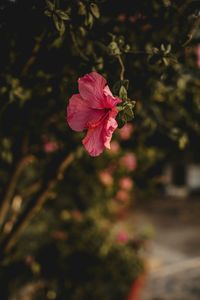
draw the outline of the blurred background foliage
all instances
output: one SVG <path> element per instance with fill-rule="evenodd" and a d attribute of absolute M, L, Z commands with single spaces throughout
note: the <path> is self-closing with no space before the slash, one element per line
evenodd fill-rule
<path fill-rule="evenodd" d="M 115 299 L 125 299 L 133 282 L 145 271 L 142 255 L 151 230 L 137 231 L 127 219 L 137 199 L 161 184 L 160 173 L 166 161 L 199 160 L 200 71 L 199 59 L 200 25 L 199 1 L 186 0 L 122 1 L 99 1 L 3 0 L 0 5 L 0 37 L 1 41 L 0 78 L 0 191 L 1 197 L 0 224 L 1 228 L 0 243 L 0 256 L 1 262 L 0 281 L 2 299 L 22 299 L 25 291 L 30 294 L 30 299 Z M 82 149 L 81 142 L 82 134 L 73 133 L 66 123 L 66 105 L 71 95 L 77 92 L 77 79 L 93 69 L 105 76 L 114 94 L 136 101 L 134 108 L 135 119 L 116 131 L 110 150 L 94 160 Z M 127 110 L 124 115 L 119 115 L 119 123 L 124 123 L 130 116 Z"/>

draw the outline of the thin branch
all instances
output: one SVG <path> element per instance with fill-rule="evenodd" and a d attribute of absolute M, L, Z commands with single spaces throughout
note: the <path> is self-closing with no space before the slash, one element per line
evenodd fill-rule
<path fill-rule="evenodd" d="M 41 209 L 45 202 L 49 197 L 51 193 L 53 188 L 55 187 L 59 180 L 63 178 L 65 170 L 67 169 L 74 160 L 76 156 L 76 153 L 70 153 L 70 154 L 65 157 L 65 158 L 60 164 L 57 169 L 56 173 L 52 179 L 46 184 L 44 184 L 36 195 L 32 200 L 29 206 L 27 206 L 25 210 L 23 212 L 19 217 L 13 228 L 13 229 L 9 234 L 4 240 L 0 248 L 1 250 L 1 255 L 2 257 L 4 253 L 9 251 L 16 243 L 19 236 L 26 228 L 32 219 Z"/>
<path fill-rule="evenodd" d="M 70 33 L 72 41 L 76 50 L 79 54 L 82 59 L 86 61 L 88 61 L 88 57 L 82 52 L 79 46 L 75 35 L 71 27 L 70 29 Z"/>
<path fill-rule="evenodd" d="M 22 198 L 23 199 L 31 198 L 29 197 L 31 196 L 37 192 L 38 192 L 41 187 L 41 183 L 37 182 L 34 183 L 23 190 L 21 194 L 20 195 Z"/>
<path fill-rule="evenodd" d="M 17 164 L 12 176 L 11 176 L 10 180 L 6 189 L 6 192 L 1 204 L 0 211 L 0 227 L 2 226 L 5 220 L 7 214 L 9 210 L 10 204 L 15 191 L 19 176 L 23 170 L 27 165 L 28 164 L 34 160 L 34 156 L 32 155 L 28 155 L 24 157 L 23 157 Z"/>
<path fill-rule="evenodd" d="M 190 31 L 187 36 L 188 38 L 184 44 L 182 46 L 184 47 L 188 45 L 190 43 L 198 29 L 199 29 L 200 23 L 200 16 L 198 16 L 195 21 Z"/>
<path fill-rule="evenodd" d="M 41 47 L 41 44 L 43 39 L 45 35 L 45 31 L 44 30 L 38 38 L 37 38 L 34 46 L 30 57 L 26 63 L 22 71 L 22 75 L 25 76 L 35 61 L 38 53 Z"/>

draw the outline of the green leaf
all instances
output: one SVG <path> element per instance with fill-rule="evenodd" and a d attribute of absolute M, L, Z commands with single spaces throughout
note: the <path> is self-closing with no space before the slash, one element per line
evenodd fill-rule
<path fill-rule="evenodd" d="M 89 26 L 87 27 L 91 28 L 93 24 L 93 15 L 90 13 L 89 13 L 86 18 L 85 21 L 85 26 Z"/>
<path fill-rule="evenodd" d="M 45 10 L 44 13 L 46 16 L 51 17 L 52 16 L 52 12 L 49 10 Z"/>
<path fill-rule="evenodd" d="M 185 149 L 185 148 L 187 145 L 189 141 L 187 134 L 184 133 L 180 138 L 178 142 L 179 143 L 179 147 L 181 150 Z"/>
<path fill-rule="evenodd" d="M 127 122 L 123 120 L 123 112 L 119 112 L 116 119 L 117 119 L 118 127 L 118 128 L 122 128 L 125 124 Z"/>
<path fill-rule="evenodd" d="M 65 25 L 63 21 L 57 14 L 53 14 L 53 19 L 55 26 L 57 30 L 60 34 L 61 35 L 63 35 L 65 31 Z"/>
<path fill-rule="evenodd" d="M 120 90 L 121 86 L 124 86 L 126 90 L 128 90 L 129 84 L 129 80 L 125 79 L 126 80 L 121 80 L 116 82 L 113 87 L 113 91 L 114 95 L 119 95 Z"/>
<path fill-rule="evenodd" d="M 118 44 L 114 41 L 112 41 L 108 46 L 108 51 L 109 55 L 116 56 L 120 55 L 121 53 L 120 48 L 119 50 Z"/>
<path fill-rule="evenodd" d="M 127 79 L 123 80 L 122 79 L 121 83 L 126 89 L 127 91 L 129 87 L 129 80 Z"/>
<path fill-rule="evenodd" d="M 7 138 L 3 138 L 2 140 L 2 144 L 5 149 L 10 149 L 11 145 L 11 140 Z"/>
<path fill-rule="evenodd" d="M 95 18 L 99 18 L 100 16 L 100 12 L 98 7 L 95 3 L 91 3 L 90 6 L 91 13 L 92 13 Z"/>
<path fill-rule="evenodd" d="M 1 156 L 2 160 L 8 163 L 8 164 L 12 163 L 13 159 L 13 156 L 11 152 L 9 151 L 2 151 Z"/>
<path fill-rule="evenodd" d="M 59 15 L 60 18 L 65 21 L 70 19 L 69 14 L 67 12 L 60 10 L 56 10 L 56 14 Z"/>
<path fill-rule="evenodd" d="M 126 89 L 123 85 L 120 87 L 119 94 L 120 99 L 125 100 L 127 99 L 127 90 Z"/>
<path fill-rule="evenodd" d="M 134 117 L 133 108 L 131 106 L 127 105 L 124 111 L 124 115 L 125 114 L 128 121 L 133 119 Z"/>
<path fill-rule="evenodd" d="M 152 65 L 156 64 L 161 62 L 162 56 L 159 54 L 152 54 L 154 55 L 150 55 L 148 58 L 148 63 Z"/>
<path fill-rule="evenodd" d="M 171 51 L 171 44 L 168 44 L 166 50 L 166 52 L 164 53 L 169 54 Z"/>
<path fill-rule="evenodd" d="M 132 120 L 134 118 L 134 114 L 133 110 L 135 105 L 135 101 L 131 101 L 129 100 L 124 102 L 124 105 L 122 105 L 123 110 L 122 108 L 121 112 L 120 110 L 117 116 L 118 127 L 120 128 L 124 126 L 127 122 Z"/>
<path fill-rule="evenodd" d="M 161 49 L 164 53 L 165 52 L 165 48 L 164 44 L 161 44 Z"/>
<path fill-rule="evenodd" d="M 65 25 L 63 21 L 64 20 L 61 20 L 60 27 L 60 35 L 63 35 L 65 31 Z"/>
<path fill-rule="evenodd" d="M 51 11 L 52 11 L 56 8 L 55 7 L 54 3 L 53 3 L 48 0 L 46 0 L 47 8 Z"/>
<path fill-rule="evenodd" d="M 84 27 L 83 28 L 82 26 L 78 28 L 78 32 L 82 38 L 83 37 L 87 34 L 85 33 L 87 33 Z"/>
<path fill-rule="evenodd" d="M 87 11 L 86 12 L 86 8 L 83 2 L 79 1 L 78 6 L 78 14 L 84 16 L 82 15 L 86 15 Z"/>
<path fill-rule="evenodd" d="M 166 67 L 167 66 L 169 65 L 169 62 L 167 58 L 163 57 L 162 59 Z"/>
<path fill-rule="evenodd" d="M 112 90 L 113 90 L 114 95 L 119 95 L 119 91 L 121 86 L 121 81 L 117 81 L 113 86 Z"/>
<path fill-rule="evenodd" d="M 157 54 L 160 52 L 158 48 L 154 47 L 152 49 L 152 53 Z"/>

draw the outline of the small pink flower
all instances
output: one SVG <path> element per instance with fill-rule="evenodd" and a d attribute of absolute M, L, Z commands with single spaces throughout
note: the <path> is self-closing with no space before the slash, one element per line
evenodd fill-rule
<path fill-rule="evenodd" d="M 198 44 L 196 49 L 197 63 L 197 67 L 200 68 L 200 44 Z"/>
<path fill-rule="evenodd" d="M 129 20 L 131 23 L 135 23 L 138 19 L 138 16 L 136 15 L 132 16 L 131 17 L 130 15 Z"/>
<path fill-rule="evenodd" d="M 112 185 L 113 183 L 113 178 L 109 171 L 107 170 L 102 170 L 104 171 L 99 172 L 99 178 L 103 185 L 107 186 L 108 187 Z"/>
<path fill-rule="evenodd" d="M 116 141 L 112 141 L 110 144 L 110 151 L 112 154 L 116 154 L 119 153 L 120 147 L 119 143 Z"/>
<path fill-rule="evenodd" d="M 125 22 L 126 18 L 126 15 L 125 14 L 122 14 L 118 15 L 118 20 L 121 22 Z"/>
<path fill-rule="evenodd" d="M 67 240 L 67 235 L 64 231 L 60 230 L 56 230 L 54 231 L 53 231 L 51 235 L 53 239 L 58 240 L 63 240 L 63 241 Z"/>
<path fill-rule="evenodd" d="M 122 189 L 118 190 L 118 191 L 116 195 L 116 199 L 122 202 L 128 202 L 130 198 L 129 194 L 127 190 L 123 190 Z"/>
<path fill-rule="evenodd" d="M 109 88 L 105 79 L 99 73 L 93 72 L 82 77 L 78 80 L 79 90 L 80 94 L 75 94 L 70 98 L 68 107 L 67 108 L 67 120 L 70 127 L 74 130 L 80 132 L 87 129 L 87 133 L 85 137 L 82 142 L 85 148 L 91 156 L 97 156 L 102 153 L 105 148 L 110 149 L 110 142 L 114 131 L 118 125 L 115 119 L 118 113 L 116 105 L 122 101 L 118 98 L 113 96 Z"/>
<path fill-rule="evenodd" d="M 136 169 L 137 165 L 137 161 L 135 156 L 134 153 L 128 152 L 130 153 L 126 153 L 121 159 L 120 162 L 121 166 L 125 167 L 128 171 L 134 171 Z"/>
<path fill-rule="evenodd" d="M 36 260 L 35 259 L 32 255 L 27 255 L 25 258 L 25 263 L 28 265 L 34 264 L 32 263 Z"/>
<path fill-rule="evenodd" d="M 47 153 L 52 153 L 58 150 L 58 145 L 56 141 L 46 141 L 44 144 L 44 151 Z"/>
<path fill-rule="evenodd" d="M 121 243 L 127 243 L 129 241 L 129 237 L 126 231 L 125 230 L 121 230 L 117 233 L 116 238 L 116 240 Z"/>
<path fill-rule="evenodd" d="M 133 182 L 131 178 L 127 176 L 128 177 L 124 177 L 120 179 L 119 184 L 120 188 L 124 190 L 130 191 L 131 190 L 133 186 Z"/>
<path fill-rule="evenodd" d="M 119 133 L 120 137 L 122 140 L 126 140 L 130 139 L 131 136 L 133 131 L 133 125 L 130 123 L 125 124 L 120 130 L 119 128 Z"/>
<path fill-rule="evenodd" d="M 71 215 L 72 219 L 74 219 L 76 221 L 81 222 L 82 221 L 84 217 L 82 213 L 80 212 L 82 211 L 77 210 L 73 210 L 72 212 L 71 210 Z"/>

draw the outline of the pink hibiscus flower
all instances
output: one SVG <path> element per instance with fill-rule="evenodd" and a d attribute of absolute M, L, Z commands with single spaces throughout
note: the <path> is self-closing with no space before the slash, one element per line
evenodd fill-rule
<path fill-rule="evenodd" d="M 82 77 L 78 80 L 79 94 L 75 94 L 70 98 L 69 103 L 67 109 L 67 120 L 70 127 L 74 130 L 80 132 L 87 129 L 87 133 L 85 137 L 82 142 L 85 148 L 91 156 L 97 156 L 103 152 L 104 148 L 110 149 L 110 142 L 114 131 L 118 125 L 115 119 L 118 113 L 116 105 L 122 101 L 118 98 L 113 96 L 109 88 L 105 79 L 100 74 L 93 72 Z"/>

